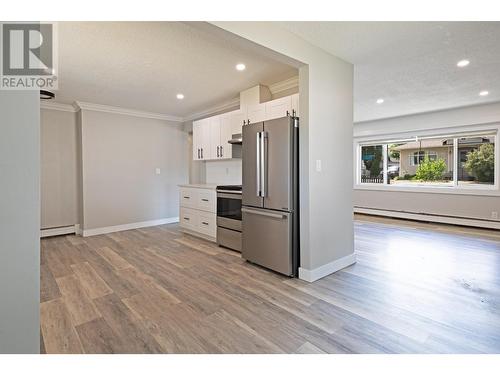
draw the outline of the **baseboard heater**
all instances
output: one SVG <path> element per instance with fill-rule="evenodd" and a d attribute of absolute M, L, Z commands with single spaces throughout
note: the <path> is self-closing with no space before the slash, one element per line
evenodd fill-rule
<path fill-rule="evenodd" d="M 445 215 L 440 215 L 425 213 L 416 213 L 404 211 L 389 210 L 355 206 L 353 211 L 356 213 L 397 218 L 421 221 L 433 222 L 457 225 L 494 229 L 500 229 L 500 221 L 495 221 L 484 219 L 479 219 L 467 218 Z"/>
<path fill-rule="evenodd" d="M 40 232 L 40 237 L 42 238 L 47 237 L 64 235 L 69 234 L 74 234 L 78 233 L 78 225 L 73 225 L 69 226 L 60 227 L 41 229 Z"/>

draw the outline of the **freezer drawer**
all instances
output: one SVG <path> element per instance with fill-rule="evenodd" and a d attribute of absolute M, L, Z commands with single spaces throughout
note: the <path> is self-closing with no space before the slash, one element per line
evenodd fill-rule
<path fill-rule="evenodd" d="M 222 246 L 241 252 L 242 244 L 242 234 L 241 232 L 220 227 L 217 227 L 217 243 Z"/>
<path fill-rule="evenodd" d="M 243 207 L 242 210 L 242 225 L 243 229 L 242 238 L 242 257 L 251 262 L 265 267 L 286 275 L 293 275 L 292 224 L 292 214 L 287 212 L 280 212 L 262 209 L 250 208 Z"/>

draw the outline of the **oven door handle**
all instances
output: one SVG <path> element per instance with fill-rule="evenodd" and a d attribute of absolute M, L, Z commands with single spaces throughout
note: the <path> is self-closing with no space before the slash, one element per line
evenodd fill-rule
<path fill-rule="evenodd" d="M 218 190 L 217 197 L 218 198 L 229 199 L 238 200 L 242 200 L 242 196 L 241 193 L 237 194 L 233 193 L 227 193 L 219 191 Z"/>
<path fill-rule="evenodd" d="M 242 193 L 242 191 L 240 190 L 217 190 L 217 193 L 227 193 L 235 195 L 241 195 Z"/>

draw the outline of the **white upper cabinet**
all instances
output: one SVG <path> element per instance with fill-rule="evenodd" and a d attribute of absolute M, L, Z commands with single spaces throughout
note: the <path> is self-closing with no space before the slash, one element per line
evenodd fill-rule
<path fill-rule="evenodd" d="M 258 122 L 265 121 L 266 117 L 266 103 L 261 103 L 259 104 L 249 105 L 247 108 L 247 123 L 254 123 Z"/>
<path fill-rule="evenodd" d="M 246 124 L 247 118 L 247 113 L 246 109 L 241 109 L 239 110 L 233 111 L 229 113 L 230 121 L 232 129 L 232 134 L 241 134 L 242 132 L 242 128 L 244 124 L 244 121 Z"/>
<path fill-rule="evenodd" d="M 295 111 L 295 115 L 296 117 L 300 117 L 299 110 L 299 95 L 298 93 L 291 96 L 291 101 L 292 111 Z"/>
<path fill-rule="evenodd" d="M 210 123 L 209 119 L 201 119 L 203 120 L 193 121 L 193 160 L 203 160 L 210 159 L 210 130 L 209 132 Z"/>
<path fill-rule="evenodd" d="M 204 120 L 200 120 L 198 121 L 194 121 L 193 124 L 193 137 L 192 141 L 193 149 L 193 160 L 201 160 L 201 158 L 200 143 L 203 137 L 202 133 L 203 131 L 202 127 L 203 121 Z"/>
<path fill-rule="evenodd" d="M 228 141 L 232 138 L 233 132 L 233 128 L 231 120 L 231 113 L 227 113 L 220 116 L 220 141 L 219 154 L 219 158 L 224 159 L 230 159 L 232 156 L 232 145 Z"/>
<path fill-rule="evenodd" d="M 279 98 L 265 103 L 265 120 L 269 120 L 282 117 L 287 116 L 292 114 L 292 97 L 290 96 Z"/>
<path fill-rule="evenodd" d="M 241 109 L 193 122 L 193 160 L 209 160 L 230 159 L 232 156 L 232 145 L 228 143 L 233 134 L 242 134 L 242 128 L 245 124 L 259 122 L 292 115 L 295 110 L 295 115 L 299 117 L 299 94 L 293 95 L 257 104 L 250 104 L 242 107 Z"/>
<path fill-rule="evenodd" d="M 220 140 L 221 116 L 220 115 L 209 118 L 209 134 L 208 134 L 210 146 L 210 151 L 211 152 L 207 153 L 206 159 L 215 159 L 219 158 L 221 141 Z"/>

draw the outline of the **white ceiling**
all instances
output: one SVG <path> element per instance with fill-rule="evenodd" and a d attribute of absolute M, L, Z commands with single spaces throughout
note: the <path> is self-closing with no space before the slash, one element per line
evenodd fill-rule
<path fill-rule="evenodd" d="M 56 101 L 69 104 L 76 100 L 184 117 L 223 103 L 237 96 L 240 91 L 258 83 L 269 85 L 297 75 L 297 70 L 273 59 L 264 53 L 260 54 L 233 41 L 229 38 L 221 38 L 189 23 L 173 22 L 60 22 L 59 27 L 59 88 Z M 247 69 L 243 72 L 236 72 L 235 65 L 240 62 L 246 63 Z M 186 98 L 181 101 L 176 99 L 176 93 L 183 93 Z"/>
<path fill-rule="evenodd" d="M 500 101 L 500 22 L 283 22 L 283 26 L 306 40 L 339 57 L 354 64 L 354 121 L 360 121 L 476 104 L 492 101 Z M 470 65 L 462 69 L 456 68 L 456 63 L 463 58 L 470 59 Z M 491 94 L 486 97 L 477 96 L 481 90 L 488 90 Z M 378 98 L 384 98 L 385 102 L 381 106 L 375 103 Z"/>
<path fill-rule="evenodd" d="M 59 81 L 58 102 L 71 103 L 76 100 L 185 117 L 223 103 L 237 96 L 238 92 L 258 83 L 270 85 L 296 75 L 296 70 L 266 51 L 214 32 L 200 23 L 159 22 L 63 22 L 59 24 Z M 281 22 L 282 26 L 321 48 L 354 64 L 354 121 L 363 121 L 495 101 L 500 101 L 500 22 Z M 468 67 L 460 69 L 455 64 L 464 57 L 472 61 Z M 237 62 L 245 62 L 247 71 L 237 72 L 234 68 Z M 485 98 L 478 95 L 480 90 L 488 90 L 491 94 Z M 186 98 L 180 102 L 175 97 L 181 91 Z M 386 101 L 379 106 L 375 103 L 378 97 Z"/>

